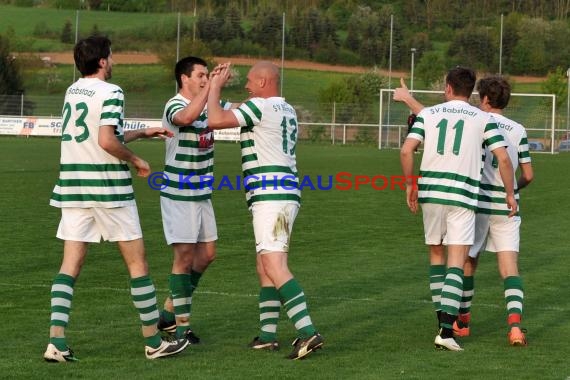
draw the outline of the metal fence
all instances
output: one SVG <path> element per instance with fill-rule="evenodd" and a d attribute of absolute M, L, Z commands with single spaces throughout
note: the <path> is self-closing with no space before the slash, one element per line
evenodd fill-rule
<path fill-rule="evenodd" d="M 381 148 L 399 148 L 405 137 L 407 130 L 406 121 L 410 112 L 403 104 L 394 102 L 391 98 L 391 90 L 382 88 L 377 102 L 370 104 L 320 103 L 306 100 L 299 104 L 293 104 L 297 112 L 300 127 L 299 139 L 316 143 L 369 145 Z M 545 151 L 556 151 L 563 140 L 569 140 L 570 135 L 563 115 L 559 115 L 554 107 L 555 99 L 553 95 L 535 94 L 514 94 L 508 107 L 505 111 L 506 116 L 518 121 L 527 128 L 529 139 L 541 143 Z M 63 94 L 54 96 L 34 96 L 16 95 L 0 97 L 0 115 L 47 117 L 60 117 L 63 98 Z M 134 94 L 126 100 L 124 117 L 134 119 L 161 119 L 164 105 L 160 102 L 140 99 Z M 443 96 L 436 92 L 419 91 L 415 96 L 426 105 L 440 103 Z M 473 96 L 472 102 L 477 105 L 478 99 Z"/>

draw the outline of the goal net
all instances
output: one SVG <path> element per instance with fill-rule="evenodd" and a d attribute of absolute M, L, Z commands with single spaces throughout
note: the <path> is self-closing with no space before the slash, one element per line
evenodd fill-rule
<path fill-rule="evenodd" d="M 556 98 L 554 94 L 542 94 L 512 93 L 509 104 L 504 110 L 503 114 L 521 124 L 526 128 L 529 141 L 538 142 L 542 144 L 534 145 L 545 151 L 555 153 L 561 140 L 568 139 L 566 125 L 562 125 L 562 121 L 556 119 Z M 381 89 L 380 100 L 380 111 L 382 123 L 382 134 L 379 144 L 379 148 L 400 147 L 408 131 L 406 121 L 410 112 L 405 105 L 392 99 L 393 89 Z M 429 106 L 444 102 L 443 91 L 415 90 L 412 95 L 423 104 Z M 470 99 L 470 103 L 476 106 L 480 104 L 478 93 L 474 92 Z"/>

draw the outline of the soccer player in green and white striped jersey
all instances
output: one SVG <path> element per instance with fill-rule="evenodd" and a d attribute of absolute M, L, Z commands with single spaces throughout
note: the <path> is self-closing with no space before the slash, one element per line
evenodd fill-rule
<path fill-rule="evenodd" d="M 211 200 L 214 164 L 214 133 L 208 126 L 206 103 L 209 87 L 207 63 L 201 58 L 189 56 L 177 61 L 174 72 L 179 92 L 165 104 L 162 125 L 173 133 L 173 138 L 166 140 L 166 152 L 164 173 L 168 179 L 163 185 L 160 195 L 161 210 L 164 232 L 167 243 L 173 247 L 173 263 L 169 283 L 170 294 L 167 298 L 159 322 L 159 329 L 184 337 L 192 344 L 199 344 L 199 339 L 190 327 L 190 318 L 193 293 L 202 275 L 215 258 L 215 242 L 217 238 L 217 228 Z M 229 108 L 232 104 L 224 103 L 224 108 Z"/>
<path fill-rule="evenodd" d="M 524 294 L 522 282 L 518 269 L 518 258 L 521 220 L 518 214 L 512 217 L 507 217 L 511 212 L 504 201 L 505 193 L 503 182 L 492 154 L 486 150 L 484 157 L 485 161 L 481 181 L 476 214 L 475 238 L 464 266 L 464 283 L 458 318 L 453 325 L 455 335 L 463 337 L 470 335 L 471 306 L 474 293 L 474 274 L 477 267 L 479 254 L 484 250 L 496 252 L 500 275 L 503 279 L 507 309 L 508 339 L 510 345 L 523 346 L 527 343 L 524 332 L 520 327 L 522 316 Z M 506 80 L 499 76 L 489 76 L 480 80 L 477 85 L 480 101 L 480 108 L 493 116 L 508 145 L 507 150 L 513 166 L 513 170 L 520 169 L 520 175 L 516 183 L 515 200 L 519 201 L 519 190 L 527 186 L 534 178 L 526 132 L 523 126 L 516 122 L 503 116 L 503 110 L 509 103 L 511 91 L 510 86 Z M 411 96 L 403 82 L 401 87 L 395 90 L 394 99 L 405 102 L 414 112 L 418 112 L 425 107 Z M 439 283 L 433 275 L 431 285 Z M 433 292 L 437 294 L 438 286 L 434 286 Z"/>
<path fill-rule="evenodd" d="M 297 329 L 298 337 L 293 343 L 294 349 L 288 357 L 293 360 L 302 358 L 321 347 L 324 342 L 322 336 L 316 331 L 309 314 L 304 292 L 290 271 L 287 264 L 290 236 L 300 203 L 300 194 L 295 151 L 298 130 L 296 112 L 279 94 L 279 72 L 276 66 L 269 62 L 262 61 L 255 64 L 249 71 L 245 88 L 251 97 L 236 109 L 224 111 L 219 104 L 221 87 L 230 79 L 230 65 L 225 65 L 219 73 L 212 78 L 208 100 L 209 124 L 211 128 L 241 127 L 240 143 L 247 204 L 252 212 L 257 256 L 257 270 L 261 287 L 259 301 L 261 332 L 249 345 L 255 349 L 277 349 L 276 331 L 280 308 L 283 304 L 289 318 Z"/>
<path fill-rule="evenodd" d="M 419 202 L 422 208 L 426 243 L 430 249 L 430 279 L 437 278 L 443 279 L 441 290 L 435 289 L 434 301 L 438 315 L 440 330 L 434 341 L 436 347 L 456 351 L 463 350 L 453 337 L 453 324 L 457 318 L 463 286 L 463 267 L 469 248 L 473 244 L 475 228 L 475 217 L 482 167 L 483 147 L 487 147 L 497 159 L 501 176 L 505 185 L 506 201 L 512 217 L 516 211 L 517 204 L 514 195 L 514 175 L 510 160 L 505 148 L 506 144 L 492 116 L 470 105 L 468 101 L 475 84 L 475 73 L 469 69 L 458 67 L 448 71 L 446 78 L 445 96 L 446 102 L 421 110 L 401 150 L 402 173 L 409 179 L 406 188 L 408 206 L 413 213 L 417 212 Z M 425 143 L 417 188 L 413 182 L 414 164 L 414 152 L 421 142 Z M 443 246 L 447 245 L 447 258 Z M 430 284 L 432 291 L 437 287 Z"/>
<path fill-rule="evenodd" d="M 53 282 L 51 292 L 50 340 L 43 358 L 50 362 L 64 362 L 77 360 L 67 343 L 65 332 L 69 319 L 76 280 L 79 275 L 87 253 L 89 243 L 97 243 L 101 240 L 116 241 L 129 271 L 132 301 L 138 311 L 145 343 L 145 354 L 148 360 L 173 355 L 183 350 L 189 343 L 184 339 L 171 342 L 161 339 L 157 326 L 159 316 L 154 285 L 149 277 L 141 229 L 127 161 L 135 167 L 139 176 L 146 177 L 151 173 L 148 163 L 128 149 L 124 144 L 142 137 L 163 137 L 172 136 L 170 132 L 162 128 L 123 132 L 124 95 L 120 87 L 106 81 L 111 78 L 112 69 L 111 40 L 102 36 L 93 36 L 79 41 L 74 47 L 74 59 L 82 77 L 67 89 L 64 102 L 61 144 L 60 175 L 51 197 L 50 204 L 61 209 L 62 215 L 56 236 L 64 241 L 63 258 L 60 269 Z"/>
<path fill-rule="evenodd" d="M 505 195 L 504 185 L 492 155 L 487 152 L 481 182 L 476 219 L 475 241 L 469 252 L 469 256 L 465 264 L 465 276 L 463 293 L 458 319 L 454 325 L 455 335 L 464 336 L 470 335 L 469 323 L 471 318 L 470 309 L 474 291 L 474 277 L 480 252 L 485 251 L 496 252 L 499 272 L 503 280 L 505 301 L 507 306 L 508 340 L 511 345 L 526 345 L 526 337 L 520 326 L 522 317 L 524 294 L 523 286 L 518 267 L 518 259 L 521 217 L 517 214 L 509 219 L 510 211 L 504 201 Z M 479 108 L 492 114 L 508 145 L 507 150 L 513 165 L 513 170 L 520 169 L 520 175 L 517 181 L 515 199 L 519 201 L 519 190 L 527 186 L 533 179 L 533 172 L 525 127 L 520 124 L 502 115 L 503 109 L 508 105 L 511 89 L 507 81 L 497 75 L 481 79 L 477 85 L 481 103 Z"/>

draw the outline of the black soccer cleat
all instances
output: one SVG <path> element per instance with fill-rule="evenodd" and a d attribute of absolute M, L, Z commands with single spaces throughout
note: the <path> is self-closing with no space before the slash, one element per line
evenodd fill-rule
<path fill-rule="evenodd" d="M 154 348 L 147 346 L 145 348 L 145 355 L 147 359 L 153 359 L 162 358 L 174 355 L 184 350 L 188 346 L 189 342 L 185 338 L 170 341 L 163 339 L 161 340 L 161 344 L 158 348 Z"/>
<path fill-rule="evenodd" d="M 279 350 L 279 343 L 276 341 L 265 342 L 261 341 L 259 337 L 254 337 L 252 341 L 248 345 L 248 347 L 253 349 L 256 350 L 261 350 L 274 351 Z"/>
<path fill-rule="evenodd" d="M 200 342 L 200 338 L 194 334 L 194 333 L 191 329 L 187 329 L 189 330 L 186 330 L 183 336 L 188 342 L 188 343 L 193 345 L 201 343 Z"/>
<path fill-rule="evenodd" d="M 323 346 L 324 340 L 319 333 L 315 333 L 315 334 L 308 338 L 303 338 L 305 339 L 298 338 L 293 341 L 292 345 L 294 348 L 288 358 L 293 360 L 302 359 Z"/>

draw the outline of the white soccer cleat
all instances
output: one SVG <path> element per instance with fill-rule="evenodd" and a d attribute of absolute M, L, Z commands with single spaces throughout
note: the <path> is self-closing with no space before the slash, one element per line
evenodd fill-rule
<path fill-rule="evenodd" d="M 71 349 L 67 346 L 67 351 L 61 351 L 57 349 L 54 344 L 49 343 L 43 356 L 46 361 L 51 362 L 60 362 L 79 361 L 74 355 Z"/>
<path fill-rule="evenodd" d="M 463 351 L 463 348 L 457 343 L 453 337 L 449 338 L 443 338 L 439 335 L 437 335 L 434 342 L 436 348 L 439 349 L 447 350 L 452 351 Z"/>

